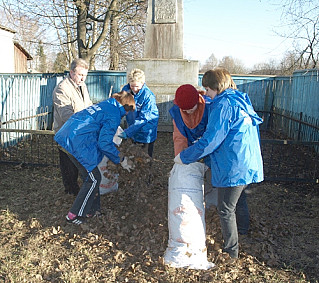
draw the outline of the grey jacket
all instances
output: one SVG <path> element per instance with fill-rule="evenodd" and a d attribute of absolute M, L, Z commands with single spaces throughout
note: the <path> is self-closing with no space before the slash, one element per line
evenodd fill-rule
<path fill-rule="evenodd" d="M 58 84 L 55 88 L 52 95 L 53 96 L 54 114 L 54 124 L 53 128 L 56 133 L 62 126 L 73 114 L 86 108 L 92 105 L 92 102 L 89 95 L 86 85 L 81 86 L 83 95 L 83 97 L 79 88 L 72 80 L 69 75 L 65 79 Z"/>

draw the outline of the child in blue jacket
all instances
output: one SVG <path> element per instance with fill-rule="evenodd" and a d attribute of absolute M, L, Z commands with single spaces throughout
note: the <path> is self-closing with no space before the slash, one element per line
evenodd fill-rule
<path fill-rule="evenodd" d="M 175 157 L 174 161 L 179 164 L 188 164 L 197 161 L 206 156 L 210 157 L 210 165 L 212 176 L 212 185 L 218 189 L 218 201 L 217 208 L 220 218 L 222 232 L 224 240 L 224 244 L 223 251 L 229 254 L 231 258 L 238 258 L 238 236 L 236 220 L 236 205 L 240 197 L 242 192 L 249 184 L 263 181 L 263 165 L 260 146 L 259 133 L 259 125 L 263 121 L 256 113 L 247 94 L 239 92 L 233 84 L 231 77 L 228 71 L 224 69 L 216 69 L 205 72 L 201 83 L 206 90 L 206 94 L 212 99 L 208 121 L 205 133 L 196 143 L 188 147 Z"/>
<path fill-rule="evenodd" d="M 69 154 L 73 163 L 78 167 L 83 183 L 77 196 L 66 218 L 68 222 L 79 225 L 84 221 L 86 216 L 92 216 L 96 213 L 100 213 L 100 196 L 99 187 L 101 180 L 101 174 L 97 166 L 101 161 L 104 155 L 116 164 L 120 163 L 120 159 L 119 152 L 113 140 L 114 135 L 115 135 L 122 118 L 130 111 L 135 111 L 135 105 L 134 97 L 126 92 L 115 93 L 111 98 L 98 104 L 93 105 L 83 110 L 72 115 L 56 134 L 55 137 L 56 142 L 61 146 L 63 150 Z"/>

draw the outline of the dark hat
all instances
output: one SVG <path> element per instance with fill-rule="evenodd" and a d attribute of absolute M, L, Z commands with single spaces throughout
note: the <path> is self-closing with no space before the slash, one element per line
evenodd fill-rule
<path fill-rule="evenodd" d="M 184 110 L 188 110 L 193 108 L 199 101 L 199 94 L 195 87 L 189 84 L 184 84 L 186 85 L 181 85 L 176 91 L 174 102 L 180 109 Z"/>

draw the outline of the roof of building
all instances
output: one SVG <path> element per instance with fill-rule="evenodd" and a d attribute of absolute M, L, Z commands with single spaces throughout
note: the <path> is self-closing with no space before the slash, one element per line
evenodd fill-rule
<path fill-rule="evenodd" d="M 17 42 L 14 42 L 15 47 L 17 48 L 26 56 L 27 60 L 31 60 L 33 59 L 31 55 Z"/>

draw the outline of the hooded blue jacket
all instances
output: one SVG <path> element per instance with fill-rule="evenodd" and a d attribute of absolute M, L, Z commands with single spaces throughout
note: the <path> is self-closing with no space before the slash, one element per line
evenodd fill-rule
<path fill-rule="evenodd" d="M 201 139 L 193 145 L 184 150 L 180 153 L 180 157 L 183 163 L 188 164 L 196 161 L 208 155 L 210 156 L 212 175 L 212 185 L 216 187 L 230 187 L 255 183 L 263 181 L 263 165 L 260 147 L 259 132 L 258 124 L 262 123 L 262 119 L 255 112 L 247 94 L 231 89 L 227 89 L 213 99 L 209 109 L 210 111 L 207 128 Z"/>
<path fill-rule="evenodd" d="M 136 106 L 136 110 L 133 112 L 129 112 L 127 116 L 126 115 L 126 120 L 129 126 L 128 128 L 124 130 L 128 137 L 133 139 L 134 141 L 142 143 L 150 143 L 156 140 L 157 136 L 157 131 L 159 116 L 159 112 L 156 104 L 156 100 L 155 96 L 149 88 L 148 88 L 144 82 L 143 86 L 136 95 L 131 90 L 129 84 L 125 85 L 122 90 L 130 92 L 134 95 Z"/>
<path fill-rule="evenodd" d="M 117 165 L 120 161 L 119 152 L 114 143 L 113 138 L 121 121 L 121 119 L 126 113 L 124 107 L 113 98 L 110 98 L 100 103 L 93 105 L 72 115 L 55 135 L 55 141 L 67 151 L 71 154 L 90 172 L 100 163 L 104 155 Z"/>

